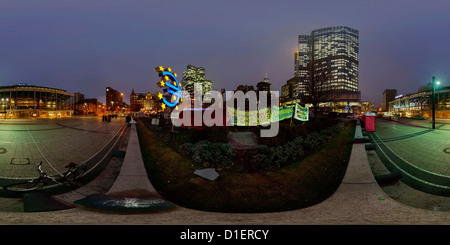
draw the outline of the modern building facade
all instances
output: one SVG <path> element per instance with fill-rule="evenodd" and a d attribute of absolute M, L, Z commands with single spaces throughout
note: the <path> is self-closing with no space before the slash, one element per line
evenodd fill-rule
<path fill-rule="evenodd" d="M 123 101 L 123 93 L 121 93 L 118 91 L 110 87 L 106 87 L 106 110 L 110 112 L 118 112 L 123 111 L 124 107 L 126 107 L 126 105 Z"/>
<path fill-rule="evenodd" d="M 359 80 L 359 34 L 358 30 L 342 26 L 337 26 L 313 30 L 310 35 L 299 35 L 298 42 L 298 50 L 295 54 L 295 75 L 298 79 L 298 83 L 294 87 L 293 93 L 295 97 L 300 98 L 305 102 L 313 96 L 320 97 L 321 106 L 329 108 L 333 111 L 344 112 L 347 105 L 355 106 L 359 106 L 360 101 Z"/>
<path fill-rule="evenodd" d="M 386 89 L 383 93 L 383 100 L 381 106 L 382 111 L 389 111 L 389 103 L 394 100 L 397 95 L 397 90 L 395 89 Z"/>
<path fill-rule="evenodd" d="M 201 85 L 202 91 L 202 95 L 203 95 L 207 92 L 212 90 L 212 81 L 208 80 L 205 79 L 205 69 L 202 67 L 197 67 L 190 65 L 188 65 L 186 70 L 183 73 L 182 89 L 189 92 L 189 93 L 192 99 L 194 96 L 194 85 L 196 84 Z"/>
<path fill-rule="evenodd" d="M 30 84 L 16 84 L 18 85 L 6 86 L 0 86 L 0 118 L 8 119 L 9 118 L 54 118 L 69 117 L 73 115 L 74 109 L 74 94 L 66 92 L 66 90 L 46 87 L 37 86 Z"/>
<path fill-rule="evenodd" d="M 286 84 L 282 86 L 281 90 L 280 103 L 285 104 L 291 104 L 300 103 L 300 99 L 299 98 L 297 94 L 296 96 L 294 89 L 298 84 L 299 77 L 295 76 L 287 80 Z"/>
<path fill-rule="evenodd" d="M 403 96 L 399 96 L 395 99 L 389 103 L 389 111 L 395 116 L 405 117 L 412 118 L 432 118 L 432 91 L 422 91 L 420 92 L 414 93 Z M 435 118 L 450 118 L 450 86 L 436 90 L 435 97 Z"/>

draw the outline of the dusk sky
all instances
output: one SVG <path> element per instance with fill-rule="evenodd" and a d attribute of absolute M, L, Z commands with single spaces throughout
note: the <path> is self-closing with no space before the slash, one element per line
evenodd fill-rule
<path fill-rule="evenodd" d="M 155 85 L 159 78 L 154 68 L 158 66 L 170 67 L 180 76 L 189 64 L 206 68 L 206 79 L 211 80 L 215 90 L 225 89 L 232 90 L 240 84 L 256 85 L 267 74 L 271 81 L 273 90 L 279 90 L 294 74 L 294 53 L 297 49 L 298 34 L 310 34 L 312 30 L 332 26 L 346 26 L 359 30 L 359 86 L 362 101 L 372 101 L 379 107 L 384 89 L 397 89 L 399 94 L 415 93 L 419 87 L 431 81 L 433 75 L 446 86 L 450 86 L 450 0 L 421 1 L 411 0 L 344 1 L 244 0 L 177 0 L 146 1 L 142 0 L 69 0 L 0 0 L 0 86 L 26 83 L 64 89 L 71 93 L 82 92 L 89 98 L 96 98 L 105 103 L 105 87 L 110 86 L 124 93 L 127 104 L 132 89 L 141 93 L 162 91 Z"/>

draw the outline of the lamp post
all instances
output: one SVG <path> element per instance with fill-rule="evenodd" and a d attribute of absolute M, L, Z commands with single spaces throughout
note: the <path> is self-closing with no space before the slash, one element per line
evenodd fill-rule
<path fill-rule="evenodd" d="M 440 85 L 438 84 L 440 83 L 435 81 L 435 77 L 433 75 L 432 80 L 432 129 L 435 129 L 435 95 L 436 85 Z"/>
<path fill-rule="evenodd" d="M 4 118 L 6 121 L 6 116 L 7 112 L 6 110 L 6 106 L 9 102 L 9 98 L 2 98 L 1 101 L 2 101 L 2 105 L 4 110 Z M 11 111 L 11 107 L 10 105 L 10 109 Z M 10 113 L 11 115 L 11 112 Z"/>
<path fill-rule="evenodd" d="M 4 110 L 5 115 L 4 116 L 5 121 L 6 119 L 6 106 L 5 99 L 3 98 L 1 99 L 2 103 L 2 106 Z"/>

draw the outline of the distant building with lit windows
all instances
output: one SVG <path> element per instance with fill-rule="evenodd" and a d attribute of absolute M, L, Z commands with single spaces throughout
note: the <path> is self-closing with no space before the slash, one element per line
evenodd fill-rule
<path fill-rule="evenodd" d="M 123 102 L 123 93 L 121 93 L 118 91 L 110 87 L 106 87 L 106 111 L 112 112 L 116 112 L 123 111 L 123 107 L 124 108 L 128 106 Z"/>
<path fill-rule="evenodd" d="M 394 100 L 397 95 L 397 90 L 395 89 L 386 89 L 383 93 L 383 99 L 381 107 L 382 111 L 389 111 L 389 103 Z"/>
<path fill-rule="evenodd" d="M 320 90 L 322 100 L 321 107 L 326 107 L 333 111 L 340 112 L 345 112 L 346 105 L 355 106 L 360 106 L 359 75 L 359 34 L 358 30 L 352 28 L 341 26 L 337 26 L 314 30 L 308 35 L 299 35 L 298 40 L 298 50 L 295 54 L 294 59 L 295 69 L 294 73 L 298 81 L 293 87 L 293 96 L 306 102 L 312 90 L 310 89 L 312 77 L 316 78 L 317 89 Z"/>
<path fill-rule="evenodd" d="M 73 115 L 74 109 L 74 94 L 62 89 L 38 86 L 21 83 L 20 84 L 8 86 L 0 86 L 0 118 L 4 119 L 15 118 L 54 118 L 69 117 Z"/>
<path fill-rule="evenodd" d="M 192 99 L 193 97 L 194 99 L 194 90 L 195 84 L 200 85 L 200 86 L 202 90 L 202 95 L 212 90 L 212 81 L 208 80 L 205 79 L 205 68 L 201 67 L 196 67 L 192 65 L 188 65 L 186 70 L 183 73 L 182 82 L 182 86 L 183 90 L 188 91 Z"/>
<path fill-rule="evenodd" d="M 93 116 L 97 116 L 99 114 L 103 114 L 104 112 L 103 108 L 101 103 L 99 103 L 97 98 L 87 98 L 80 101 L 79 101 L 75 103 L 75 107 L 74 114 L 77 115 Z"/>
<path fill-rule="evenodd" d="M 361 107 L 360 112 L 362 113 L 366 113 L 375 112 L 376 110 L 374 103 L 369 101 L 365 101 L 361 102 Z"/>
<path fill-rule="evenodd" d="M 401 117 L 416 118 L 432 118 L 432 91 L 428 90 L 420 90 L 416 93 L 396 96 L 394 100 L 389 103 L 389 110 L 392 115 Z M 440 88 L 435 90 L 435 118 L 445 118 L 450 119 L 450 86 Z"/>
<path fill-rule="evenodd" d="M 160 100 L 159 100 L 157 96 L 152 96 L 152 94 L 148 92 L 146 93 L 136 93 L 133 88 L 132 91 L 130 95 L 130 111 L 133 112 L 140 112 L 140 111 L 148 113 L 156 113 L 158 110 L 158 106 L 162 105 Z"/>

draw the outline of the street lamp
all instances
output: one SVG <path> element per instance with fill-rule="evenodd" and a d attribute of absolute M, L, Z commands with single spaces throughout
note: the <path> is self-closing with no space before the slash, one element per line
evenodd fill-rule
<path fill-rule="evenodd" d="M 432 80 L 432 129 L 435 129 L 435 95 L 436 85 L 438 85 L 441 83 L 435 81 L 435 77 L 433 75 Z"/>
<path fill-rule="evenodd" d="M 4 111 L 4 118 L 6 121 L 6 115 L 7 111 L 6 110 L 6 106 L 9 101 L 9 98 L 2 98 L 2 101 L 1 99 Z"/>

